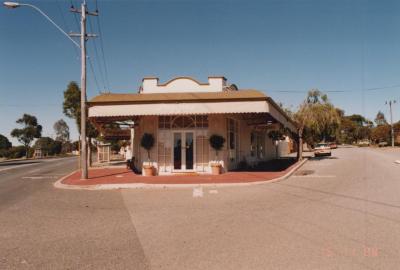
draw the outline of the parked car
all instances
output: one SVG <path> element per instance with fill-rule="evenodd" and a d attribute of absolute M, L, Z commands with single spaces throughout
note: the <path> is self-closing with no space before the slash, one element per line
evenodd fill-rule
<path fill-rule="evenodd" d="M 379 142 L 378 146 L 380 147 L 384 147 L 388 146 L 388 143 L 386 141 L 383 141 Z"/>
<path fill-rule="evenodd" d="M 329 147 L 332 149 L 337 149 L 338 147 L 336 143 L 335 142 L 331 142 L 330 144 L 329 142 Z"/>
<path fill-rule="evenodd" d="M 331 156 L 331 149 L 328 143 L 318 143 L 314 149 L 314 155 L 315 157 L 320 156 Z"/>
<path fill-rule="evenodd" d="M 362 140 L 358 142 L 358 146 L 363 147 L 370 146 L 370 141 L 368 140 Z"/>

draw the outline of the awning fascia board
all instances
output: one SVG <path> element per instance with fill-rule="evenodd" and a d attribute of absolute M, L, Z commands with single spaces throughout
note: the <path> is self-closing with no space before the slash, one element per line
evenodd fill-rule
<path fill-rule="evenodd" d="M 140 116 L 178 115 L 189 115 L 212 114 L 231 114 L 254 113 L 268 113 L 275 119 L 296 133 L 296 127 L 285 114 L 280 111 L 272 104 L 266 100 L 259 100 L 257 101 L 250 101 L 208 102 L 186 103 L 160 103 L 154 104 L 150 103 L 142 104 L 125 104 L 103 105 L 93 105 L 89 107 L 88 114 L 89 118 L 104 117 Z"/>

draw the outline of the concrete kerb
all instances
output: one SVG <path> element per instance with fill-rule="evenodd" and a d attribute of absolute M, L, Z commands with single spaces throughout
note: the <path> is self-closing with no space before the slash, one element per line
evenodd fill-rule
<path fill-rule="evenodd" d="M 179 189 L 199 187 L 211 188 L 230 187 L 235 187 L 257 185 L 276 182 L 284 180 L 291 176 L 291 175 L 306 163 L 308 159 L 306 158 L 294 166 L 291 170 L 284 175 L 280 177 L 274 179 L 259 181 L 252 182 L 234 183 L 214 183 L 192 184 L 157 184 L 135 183 L 108 184 L 84 185 L 73 185 L 63 184 L 62 181 L 70 176 L 76 172 L 75 171 L 63 177 L 58 180 L 53 184 L 55 188 L 63 189 L 78 190 L 106 190 L 129 189 Z"/>

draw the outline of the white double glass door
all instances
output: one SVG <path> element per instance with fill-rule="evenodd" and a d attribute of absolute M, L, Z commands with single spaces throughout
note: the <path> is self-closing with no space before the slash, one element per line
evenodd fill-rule
<path fill-rule="evenodd" d="M 195 146 L 194 137 L 194 131 L 173 131 L 173 151 L 172 155 L 173 165 L 173 171 L 193 171 L 194 169 Z"/>

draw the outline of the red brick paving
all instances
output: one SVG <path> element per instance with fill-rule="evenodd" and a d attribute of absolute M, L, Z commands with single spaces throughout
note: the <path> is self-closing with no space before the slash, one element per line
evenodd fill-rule
<path fill-rule="evenodd" d="M 151 184 L 190 184 L 235 183 L 244 183 L 271 180 L 283 176 L 297 164 L 294 164 L 282 171 L 274 172 L 229 172 L 219 175 L 180 175 L 152 176 L 148 177 L 135 174 L 131 171 L 123 168 L 102 168 L 89 170 L 89 180 L 80 180 L 80 171 L 78 171 L 69 176 L 62 181 L 63 184 L 74 185 L 85 185 L 108 184 L 138 183 Z"/>

